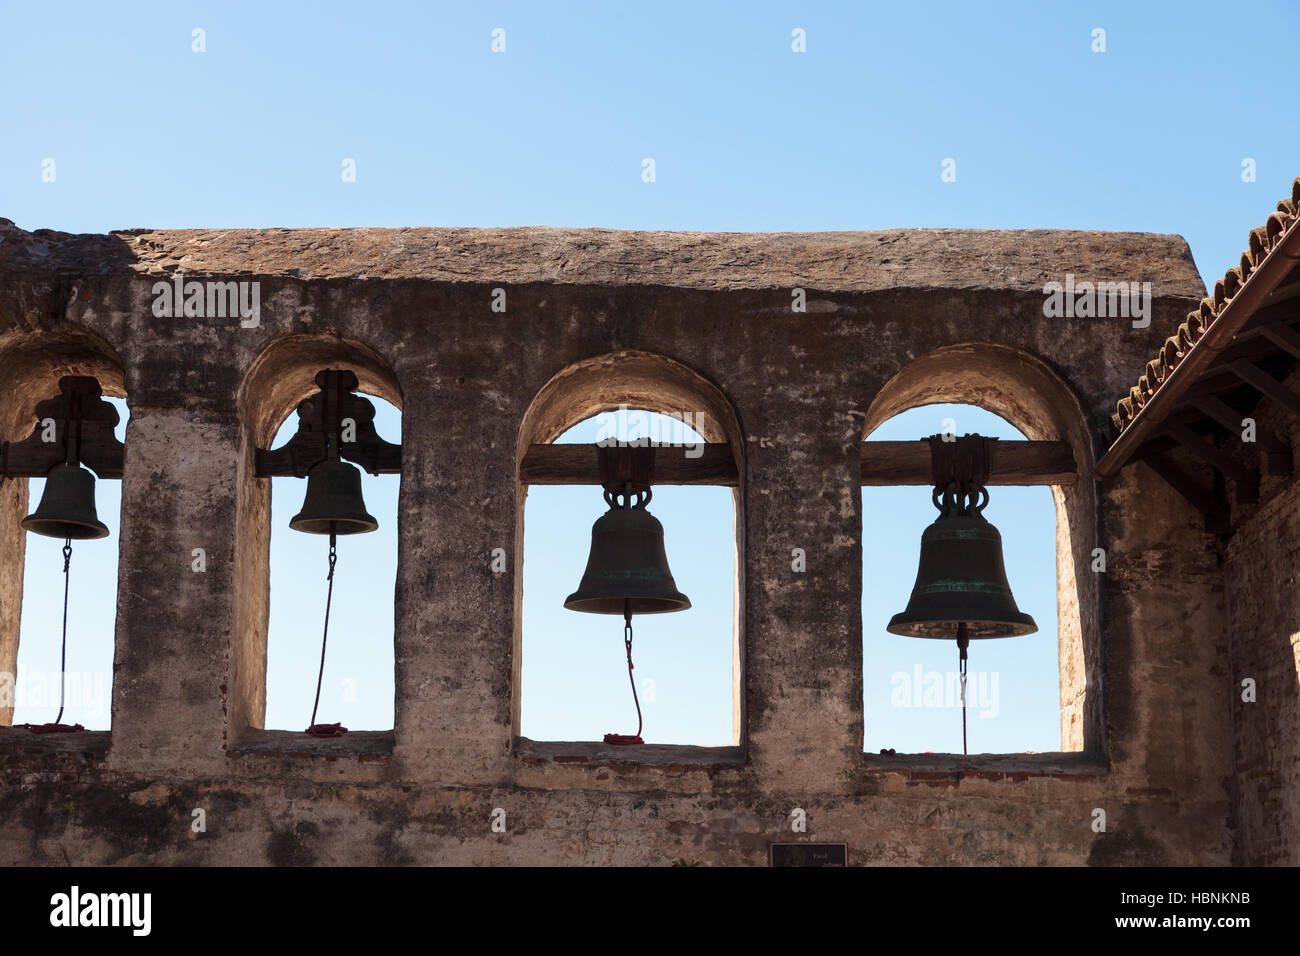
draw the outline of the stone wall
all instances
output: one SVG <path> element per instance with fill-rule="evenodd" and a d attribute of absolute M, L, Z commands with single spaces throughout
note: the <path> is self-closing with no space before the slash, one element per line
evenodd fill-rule
<path fill-rule="evenodd" d="M 1236 863 L 1300 865 L 1300 589 L 1300 483 L 1291 476 L 1263 476 L 1260 505 L 1244 518 L 1224 550 L 1224 570 L 1227 586 L 1231 647 L 1229 672 L 1236 692 L 1233 702 L 1236 756 Z M 1266 401 L 1256 414 L 1258 426 L 1287 441 L 1295 456 L 1299 450 L 1300 428 L 1285 411 Z M 1255 702 L 1242 701 L 1242 680 L 1254 680 Z M 1300 386 L 1300 375 L 1287 380 L 1292 390 Z"/>
<path fill-rule="evenodd" d="M 32 406 L 65 374 L 93 374 L 128 402 L 112 733 L 43 737 L 0 727 L 0 863 L 665 863 L 682 856 L 712 864 L 763 864 L 770 840 L 847 842 L 851 864 L 1221 864 L 1233 860 L 1233 682 L 1224 677 L 1230 637 L 1215 542 L 1192 510 L 1142 465 L 1099 488 L 1090 477 L 1115 401 L 1203 291 L 1186 244 L 1176 237 L 1131 234 L 930 230 L 815 234 L 677 234 L 555 229 L 128 232 L 96 237 L 22 231 L 0 219 L 0 441 L 24 437 Z M 519 449 L 539 396 L 559 375 L 608 367 L 610 378 L 556 416 L 609 407 L 688 380 L 716 399 L 717 439 L 730 441 L 740 466 L 740 745 L 731 748 L 647 747 L 636 750 L 517 738 L 517 574 L 490 573 L 492 548 L 519 555 Z M 869 423 L 899 406 L 937 400 L 971 401 L 1001 413 L 1031 437 L 1071 442 L 1080 480 L 1057 498 L 1070 529 L 1058 550 L 1080 573 L 1063 575 L 1066 684 L 1082 692 L 1062 721 L 1072 752 L 1036 755 L 863 755 L 861 577 L 859 444 Z M 402 407 L 403 446 L 396 601 L 396 727 L 324 741 L 259 729 L 265 645 L 267 482 L 251 476 L 251 453 L 326 365 L 355 369 L 363 386 Z M 1154 321 L 1044 318 L 1042 286 L 1073 275 L 1153 282 Z M 174 274 L 260 282 L 260 324 L 245 329 L 237 318 L 159 318 L 152 313 L 153 284 Z M 21 598 L 21 495 L 7 479 L 0 495 L 0 666 L 16 651 L 16 604 Z M 1095 546 L 1110 556 L 1099 582 L 1079 559 Z M 207 549 L 207 574 L 189 572 L 191 548 Z M 790 572 L 790 548 L 807 550 L 808 573 Z M 789 812 L 807 810 L 807 834 L 790 833 Z M 806 290 L 807 313 L 791 313 L 793 288 Z M 494 807 L 507 811 L 506 833 L 489 830 Z M 206 810 L 207 832 L 191 832 L 192 809 Z M 495 288 L 506 290 L 507 312 L 491 311 Z M 1106 832 L 1092 830 L 1096 808 L 1106 810 Z M 1247 842 L 1245 860 L 1268 855 Z"/>

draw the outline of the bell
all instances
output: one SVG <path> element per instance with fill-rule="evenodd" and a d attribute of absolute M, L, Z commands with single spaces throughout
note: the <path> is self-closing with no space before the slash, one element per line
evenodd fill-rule
<path fill-rule="evenodd" d="M 970 638 L 988 638 L 1027 635 L 1038 630 L 1032 617 L 1019 611 L 1006 579 L 1000 532 L 979 513 L 975 513 L 942 515 L 923 532 L 917 578 L 906 610 L 892 617 L 886 629 L 892 633 L 912 637 L 956 639 L 959 625 L 965 624 L 965 635 Z"/>
<path fill-rule="evenodd" d="M 21 523 L 22 529 L 54 538 L 81 540 L 103 538 L 111 532 L 97 517 L 94 496 L 95 477 L 89 470 L 79 465 L 63 463 L 56 466 L 48 473 L 42 496 L 36 511 L 24 518 Z"/>
<path fill-rule="evenodd" d="M 302 509 L 289 523 L 290 529 L 313 534 L 331 534 L 345 535 L 370 532 L 378 529 L 378 522 L 366 510 L 362 494 L 360 472 L 358 468 L 342 461 L 327 459 L 313 466 L 307 476 L 307 489 Z"/>
<path fill-rule="evenodd" d="M 622 615 L 671 612 L 691 608 L 690 600 L 677 590 L 665 553 L 663 529 L 660 521 L 642 507 L 612 507 L 593 524 L 591 549 L 587 566 L 578 589 L 565 600 L 564 608 L 584 612 Z"/>

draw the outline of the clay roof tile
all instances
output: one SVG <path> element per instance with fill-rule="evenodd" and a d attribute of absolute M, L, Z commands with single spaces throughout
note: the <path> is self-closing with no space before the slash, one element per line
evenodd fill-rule
<path fill-rule="evenodd" d="M 1275 212 L 1270 213 L 1263 226 L 1249 230 L 1248 249 L 1242 253 L 1239 264 L 1227 271 L 1222 279 L 1216 280 L 1212 295 L 1202 299 L 1197 310 L 1190 313 L 1175 335 L 1164 341 L 1155 359 L 1147 363 L 1136 387 L 1131 388 L 1128 396 L 1117 403 L 1117 414 L 1112 420 L 1120 432 L 1130 425 L 1143 405 L 1213 324 L 1228 302 L 1236 296 L 1275 246 L 1280 236 L 1300 220 L 1300 177 L 1296 177 L 1291 183 L 1291 196 L 1280 201 Z"/>

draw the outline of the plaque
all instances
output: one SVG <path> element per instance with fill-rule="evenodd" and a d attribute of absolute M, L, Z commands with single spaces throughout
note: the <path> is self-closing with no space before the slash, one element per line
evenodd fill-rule
<path fill-rule="evenodd" d="M 773 843 L 769 845 L 771 867 L 846 867 L 846 844 L 840 843 Z"/>

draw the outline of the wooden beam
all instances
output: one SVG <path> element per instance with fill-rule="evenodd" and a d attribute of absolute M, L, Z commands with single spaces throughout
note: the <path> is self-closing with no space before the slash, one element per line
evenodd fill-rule
<path fill-rule="evenodd" d="M 1296 358 L 1300 358 L 1300 334 L 1288 325 L 1283 323 L 1265 326 L 1260 329 L 1260 334 L 1274 344 L 1288 352 Z"/>
<path fill-rule="evenodd" d="M 1057 441 L 1012 441 L 1000 440 L 993 444 L 990 485 L 1073 485 L 1077 480 L 1077 468 L 1070 444 Z M 914 441 L 869 441 L 861 443 L 861 483 L 865 486 L 929 485 L 931 481 L 931 453 L 927 440 Z"/>
<path fill-rule="evenodd" d="M 1202 515 L 1207 531 L 1214 533 L 1229 533 L 1231 529 L 1228 511 L 1215 500 L 1212 494 L 1205 491 L 1192 479 L 1165 459 L 1153 456 L 1144 462 Z"/>
<path fill-rule="evenodd" d="M 1256 503 L 1259 498 L 1259 478 L 1258 471 L 1247 467 L 1225 451 L 1216 447 L 1209 441 L 1200 437 L 1185 426 L 1179 425 L 1174 426 L 1166 425 L 1162 430 L 1182 446 L 1226 476 L 1236 482 L 1237 500 L 1246 503 Z"/>
<path fill-rule="evenodd" d="M 66 460 L 60 444 L 41 442 L 40 437 L 42 429 L 39 424 L 30 437 L 21 442 L 0 444 L 0 477 L 45 477 L 54 466 Z M 100 479 L 122 479 L 124 470 L 123 445 L 117 441 L 112 428 L 88 421 L 84 426 L 79 447 L 78 461 L 92 470 Z"/>
<path fill-rule="evenodd" d="M 1201 412 L 1219 423 L 1232 435 L 1239 439 L 1243 428 L 1243 421 L 1246 417 L 1215 396 L 1207 395 L 1193 399 L 1191 404 Z M 1290 474 L 1293 468 L 1292 457 L 1290 447 L 1279 439 L 1271 432 L 1258 426 L 1257 422 L 1256 427 L 1256 439 L 1264 454 L 1271 474 Z"/>
<path fill-rule="evenodd" d="M 1232 363 L 1228 368 L 1235 374 L 1262 394 L 1280 404 L 1294 415 L 1300 418 L 1300 396 L 1253 363 L 1245 360 L 1239 360 Z"/>
<path fill-rule="evenodd" d="M 114 430 L 120 419 L 116 409 L 102 398 L 101 388 L 95 377 L 65 376 L 59 380 L 60 395 L 36 404 L 33 431 L 23 441 L 0 443 L 0 477 L 44 477 L 55 465 L 65 462 L 68 453 L 67 440 L 73 441 L 76 460 L 90 468 L 100 478 L 122 478 L 124 465 L 124 445 L 117 440 Z M 45 421 L 55 421 L 53 441 L 47 440 Z"/>
<path fill-rule="evenodd" d="M 339 440 L 339 453 L 342 459 L 356 463 L 372 475 L 401 473 L 401 445 L 387 442 L 378 435 L 373 423 L 375 413 L 374 404 L 361 395 L 353 394 L 359 386 L 356 374 L 348 369 L 324 369 L 317 373 L 314 380 L 319 390 L 298 405 L 298 429 L 285 445 L 273 450 L 255 449 L 255 475 L 260 478 L 277 477 L 306 477 L 310 469 L 327 458 L 329 435 L 351 435 L 350 440 Z M 342 423 L 351 421 L 353 428 L 345 430 Z"/>
<path fill-rule="evenodd" d="M 1263 328 L 1282 322 L 1289 323 L 1296 319 L 1295 297 L 1300 296 L 1300 282 L 1291 282 L 1275 289 L 1260 306 L 1256 312 L 1235 337 L 1235 341 L 1244 341 L 1260 335 Z"/>
<path fill-rule="evenodd" d="M 727 443 L 701 443 L 694 447 L 666 446 L 655 448 L 654 469 L 654 485 L 688 485 L 737 486 L 738 474 L 731 448 Z M 520 464 L 520 481 L 527 485 L 599 485 L 601 481 L 596 444 L 532 444 Z"/>

